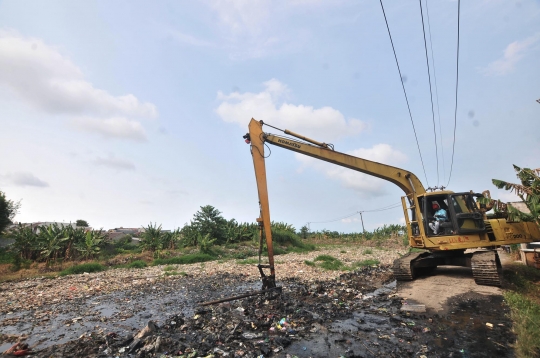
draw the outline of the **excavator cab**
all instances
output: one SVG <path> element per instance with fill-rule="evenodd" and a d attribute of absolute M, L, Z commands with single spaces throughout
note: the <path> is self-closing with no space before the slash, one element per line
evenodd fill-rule
<path fill-rule="evenodd" d="M 482 194 L 473 194 L 469 192 L 455 193 L 439 193 L 435 192 L 419 197 L 419 204 L 423 219 L 423 223 L 425 232 L 428 237 L 435 236 L 468 235 L 486 231 L 482 213 L 477 210 L 476 198 Z M 429 226 L 430 222 L 434 221 L 435 211 L 432 204 L 436 204 L 447 213 L 447 219 L 439 224 L 440 229 L 438 235 L 435 235 L 433 231 Z"/>

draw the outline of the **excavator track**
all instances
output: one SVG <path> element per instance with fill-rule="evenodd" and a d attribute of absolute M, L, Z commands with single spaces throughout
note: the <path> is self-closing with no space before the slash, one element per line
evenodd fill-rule
<path fill-rule="evenodd" d="M 472 273 L 476 283 L 479 285 L 495 286 L 499 287 L 501 286 L 500 275 L 501 265 L 499 257 L 495 251 L 487 251 L 485 252 L 475 252 L 471 260 Z"/>
<path fill-rule="evenodd" d="M 414 280 L 416 276 L 415 271 L 413 265 L 413 261 L 424 255 L 430 253 L 422 252 L 413 252 L 415 253 L 410 253 L 400 258 L 395 260 L 393 266 L 393 273 L 396 280 L 401 281 L 410 281 Z"/>

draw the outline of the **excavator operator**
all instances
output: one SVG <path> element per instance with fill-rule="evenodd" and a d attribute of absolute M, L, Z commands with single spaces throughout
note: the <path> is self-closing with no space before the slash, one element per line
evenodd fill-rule
<path fill-rule="evenodd" d="M 437 202 L 432 203 L 432 208 L 435 213 L 434 214 L 434 221 L 430 223 L 429 222 L 429 226 L 432 230 L 434 234 L 434 235 L 438 235 L 439 231 L 440 224 L 441 222 L 445 222 L 448 218 L 446 210 L 442 209 Z"/>

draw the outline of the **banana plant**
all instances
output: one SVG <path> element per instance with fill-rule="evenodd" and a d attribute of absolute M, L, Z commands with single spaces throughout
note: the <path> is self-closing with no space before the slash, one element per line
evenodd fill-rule
<path fill-rule="evenodd" d="M 86 233 L 84 241 L 74 244 L 75 248 L 79 253 L 83 259 L 91 259 L 100 253 L 101 247 L 105 241 L 104 235 L 99 231 L 92 230 L 87 232 Z"/>
<path fill-rule="evenodd" d="M 156 222 L 153 226 L 151 222 L 145 229 L 145 230 L 141 237 L 140 245 L 143 250 L 147 250 L 152 252 L 159 251 L 163 249 L 164 234 L 162 231 L 162 227 L 160 224 L 158 227 Z"/>
<path fill-rule="evenodd" d="M 44 258 L 47 264 L 48 264 L 51 258 L 56 260 L 60 251 L 64 248 L 64 244 L 69 238 L 66 234 L 66 230 L 56 224 L 48 226 L 41 226 L 38 228 L 39 232 L 38 236 L 39 242 L 40 255 L 43 260 Z"/>
<path fill-rule="evenodd" d="M 17 254 L 22 258 L 27 259 L 35 259 L 39 251 L 39 246 L 38 237 L 33 230 L 31 226 L 24 226 L 19 223 L 18 227 L 10 232 L 7 236 L 15 241 L 12 245 L 10 249 Z"/>

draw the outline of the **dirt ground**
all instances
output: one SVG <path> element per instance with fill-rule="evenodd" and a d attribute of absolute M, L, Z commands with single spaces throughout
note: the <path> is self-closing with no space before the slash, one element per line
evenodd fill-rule
<path fill-rule="evenodd" d="M 362 249 L 348 250 L 332 248 L 303 255 L 295 254 L 279 256 L 276 270 L 282 293 L 256 296 L 211 306 L 200 306 L 201 302 L 228 297 L 260 289 L 257 270 L 253 265 L 238 265 L 234 262 L 197 264 L 179 267 L 186 275 L 164 276 L 163 266 L 137 270 L 113 270 L 102 273 L 79 275 L 47 280 L 34 279 L 0 284 L 0 353 L 19 340 L 30 344 L 34 357 L 365 357 L 513 357 L 513 336 L 508 311 L 499 289 L 475 285 L 469 269 L 440 267 L 432 276 L 420 278 L 413 282 L 395 284 L 389 265 L 398 255 L 396 251 L 374 251 L 382 263 L 379 267 L 366 267 L 353 272 L 326 271 L 306 265 L 302 262 L 321 254 L 329 254 L 351 262 L 362 258 Z M 405 311 L 423 305 L 426 312 Z"/>

